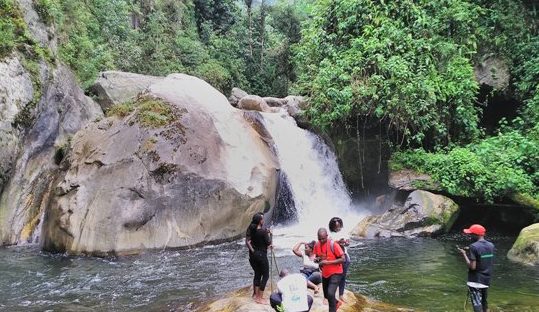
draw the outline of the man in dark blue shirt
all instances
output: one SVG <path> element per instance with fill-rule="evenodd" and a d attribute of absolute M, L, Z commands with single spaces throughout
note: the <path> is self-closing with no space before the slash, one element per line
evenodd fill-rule
<path fill-rule="evenodd" d="M 478 224 L 474 224 L 469 228 L 462 230 L 466 234 L 472 235 L 474 242 L 467 249 L 458 248 L 464 258 L 469 269 L 468 274 L 468 280 L 467 284 L 469 288 L 470 298 L 473 306 L 474 312 L 488 312 L 487 295 L 487 291 L 490 284 L 495 247 L 492 243 L 484 239 L 486 229 L 482 226 Z"/>

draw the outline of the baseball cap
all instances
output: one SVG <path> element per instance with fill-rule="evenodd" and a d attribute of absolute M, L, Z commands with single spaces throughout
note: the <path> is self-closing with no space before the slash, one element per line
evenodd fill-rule
<path fill-rule="evenodd" d="M 468 228 L 463 230 L 464 233 L 467 234 L 473 234 L 482 236 L 485 235 L 486 231 L 486 230 L 482 225 L 478 224 L 473 224 Z"/>

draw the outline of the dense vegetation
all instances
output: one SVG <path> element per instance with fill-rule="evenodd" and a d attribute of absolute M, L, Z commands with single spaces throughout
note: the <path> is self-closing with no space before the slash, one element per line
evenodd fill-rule
<path fill-rule="evenodd" d="M 291 45 L 299 41 L 300 19 L 300 6 L 293 6 L 285 3 L 269 6 L 266 2 L 225 0 L 185 0 L 181 1 L 167 0 L 100 0 L 92 1 L 70 0 L 33 0 L 42 19 L 56 25 L 60 44 L 60 58 L 72 67 L 85 88 L 91 85 L 101 70 L 119 70 L 161 76 L 176 72 L 183 72 L 203 78 L 226 94 L 235 85 L 256 94 L 286 96 L 291 81 L 295 79 L 294 71 L 291 67 Z"/>
<path fill-rule="evenodd" d="M 257 0 L 94 0 L 33 0 L 34 6 L 44 21 L 56 28 L 59 42 L 59 58 L 72 67 L 84 87 L 91 85 L 99 71 L 113 69 L 155 75 L 165 75 L 172 72 L 184 72 L 203 78 L 226 94 L 235 85 L 251 93 L 267 96 L 284 96 L 292 91 L 308 96 L 311 105 L 307 115 L 313 125 L 322 128 L 338 125 L 357 125 L 360 120 L 373 120 L 380 125 L 395 151 L 391 164 L 394 168 L 408 167 L 431 174 L 444 190 L 452 194 L 479 198 L 488 201 L 517 196 L 533 202 L 539 199 L 539 128 L 539 63 L 538 4 L 530 0 L 408 0 L 400 1 L 366 0 L 271 1 Z M 46 52 L 30 40 L 14 0 L 0 0 L 0 57 L 30 45 L 34 54 Z M 508 87 L 484 95 L 474 76 L 474 66 L 493 56 L 504 61 L 510 69 L 511 80 Z M 496 93 L 502 93 L 520 102 L 517 118 L 502 119 L 499 125 L 486 131 L 480 127 L 485 106 Z"/>

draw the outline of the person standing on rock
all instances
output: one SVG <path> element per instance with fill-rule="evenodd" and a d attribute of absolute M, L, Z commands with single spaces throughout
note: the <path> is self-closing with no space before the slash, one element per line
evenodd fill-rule
<path fill-rule="evenodd" d="M 474 224 L 468 228 L 463 230 L 464 233 L 471 235 L 474 241 L 468 248 L 457 248 L 461 253 L 468 267 L 468 280 L 467 285 L 469 289 L 470 300 L 471 300 L 474 312 L 488 312 L 487 295 L 487 291 L 490 285 L 494 254 L 494 244 L 484 239 L 486 230 L 482 225 Z"/>
<path fill-rule="evenodd" d="M 322 281 L 324 298 L 328 300 L 329 308 L 329 312 L 335 312 L 342 303 L 341 301 L 337 302 L 335 295 L 341 280 L 343 271 L 343 262 L 345 261 L 344 254 L 340 245 L 328 239 L 328 234 L 326 228 L 320 228 L 318 231 L 318 241 L 315 245 L 313 251 L 317 258 L 322 274 Z"/>
<path fill-rule="evenodd" d="M 246 244 L 249 249 L 249 261 L 254 271 L 253 288 L 254 286 L 254 301 L 260 304 L 268 304 L 269 302 L 262 297 L 269 277 L 269 263 L 267 255 L 267 249 L 271 247 L 272 240 L 269 229 L 264 228 L 264 223 L 263 214 L 258 213 L 253 216 L 252 221 L 247 230 L 248 234 L 246 234 Z"/>
<path fill-rule="evenodd" d="M 345 259 L 343 263 L 343 272 L 341 280 L 339 284 L 339 301 L 344 302 L 344 294 L 346 279 L 346 277 L 350 263 L 350 257 L 348 253 L 346 248 L 350 243 L 349 237 L 347 236 L 341 235 L 341 238 L 337 242 L 341 247 L 344 253 Z M 329 222 L 329 231 L 336 234 L 336 233 L 340 232 L 343 227 L 343 222 L 341 218 L 337 217 L 333 217 Z"/>

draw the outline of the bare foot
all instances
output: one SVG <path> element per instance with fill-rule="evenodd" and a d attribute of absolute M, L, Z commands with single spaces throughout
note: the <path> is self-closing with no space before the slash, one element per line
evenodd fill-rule
<path fill-rule="evenodd" d="M 328 305 L 328 300 L 326 299 L 323 300 L 323 305 Z"/>
<path fill-rule="evenodd" d="M 314 290 L 314 294 L 318 294 L 319 292 L 319 287 L 315 287 Z"/>
<path fill-rule="evenodd" d="M 337 311 L 343 303 L 340 299 L 338 302 L 337 300 L 336 309 Z"/>
<path fill-rule="evenodd" d="M 269 305 L 269 300 L 262 298 L 255 298 L 255 302 L 258 304 Z"/>
<path fill-rule="evenodd" d="M 339 298 L 339 302 L 340 301 L 343 303 L 347 303 L 347 302 L 344 298 L 344 296 L 343 296 Z"/>

